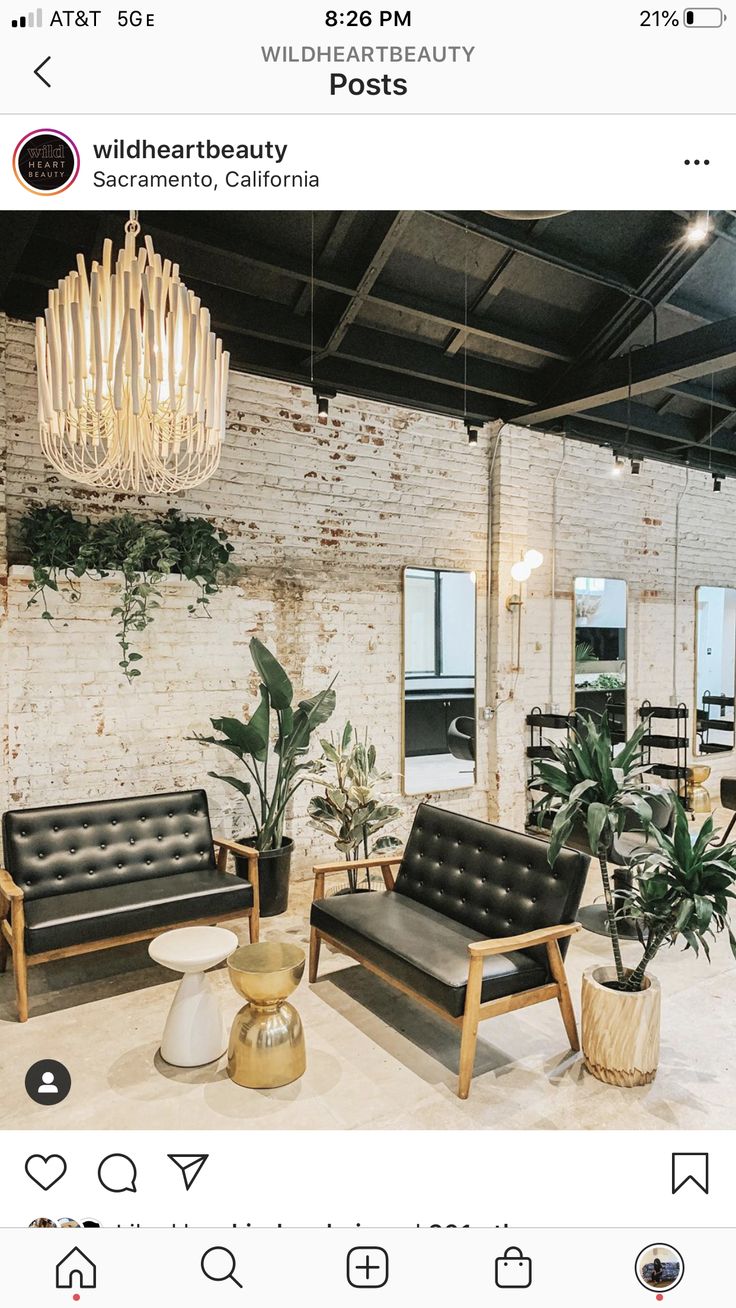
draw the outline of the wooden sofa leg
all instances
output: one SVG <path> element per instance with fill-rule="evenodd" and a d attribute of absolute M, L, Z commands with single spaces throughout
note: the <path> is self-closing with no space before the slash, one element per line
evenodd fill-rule
<path fill-rule="evenodd" d="M 565 968 L 557 940 L 547 942 L 547 948 L 550 970 L 559 990 L 558 999 L 562 1018 L 571 1048 L 575 1052 L 579 1052 L 580 1044 L 576 1019 L 570 993 Z"/>
<path fill-rule="evenodd" d="M 2 922 L 0 922 L 0 975 L 6 971 L 8 958 L 10 950 L 8 942 L 2 929 Z"/>
<path fill-rule="evenodd" d="M 13 964 L 19 1021 L 23 1023 L 28 1020 L 29 1013 L 28 996 L 27 965 L 24 940 L 24 922 L 22 913 L 16 910 L 13 914 Z"/>
<path fill-rule="evenodd" d="M 312 927 L 310 931 L 309 972 L 309 982 L 314 983 L 317 979 L 320 954 L 321 944 L 321 936 L 316 928 Z"/>
<path fill-rule="evenodd" d="M 469 1095 L 475 1059 L 480 1010 L 483 969 L 483 958 L 473 958 L 470 963 L 461 1038 L 458 1087 L 458 1097 L 466 1100 Z"/>

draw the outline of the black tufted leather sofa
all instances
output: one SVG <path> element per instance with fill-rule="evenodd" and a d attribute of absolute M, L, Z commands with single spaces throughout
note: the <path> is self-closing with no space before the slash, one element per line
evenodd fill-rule
<path fill-rule="evenodd" d="M 557 998 L 572 1047 L 578 1049 L 576 1025 L 563 965 L 569 937 L 579 928 L 575 920 L 590 859 L 579 851 L 564 849 L 552 869 L 547 863 L 548 842 L 423 803 L 419 808 L 403 856 L 366 861 L 381 868 L 386 886 L 385 892 L 324 897 L 325 875 L 344 868 L 344 863 L 315 868 L 315 896 L 311 912 L 310 980 L 315 981 L 322 938 L 462 1028 L 459 1095 L 465 1098 L 469 1092 L 478 1023 L 483 1018 L 550 998 Z M 400 866 L 394 883 L 392 865 Z"/>
<path fill-rule="evenodd" d="M 258 899 L 257 852 L 224 840 L 213 840 L 205 791 L 197 790 L 5 812 L 2 822 L 5 867 L 0 873 L 0 969 L 12 951 L 20 1021 L 28 1016 L 26 966 L 149 937 L 168 927 L 248 916 L 252 941 L 258 939 Z M 249 880 L 239 879 L 226 871 L 230 851 L 244 852 L 249 862 Z"/>

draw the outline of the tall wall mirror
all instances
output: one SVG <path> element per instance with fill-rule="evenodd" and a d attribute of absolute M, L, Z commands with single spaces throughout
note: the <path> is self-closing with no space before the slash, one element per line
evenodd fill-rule
<path fill-rule="evenodd" d="M 575 594 L 574 710 L 600 714 L 607 711 L 614 743 L 626 740 L 627 733 L 627 586 L 624 580 L 598 577 L 575 577 Z"/>
<path fill-rule="evenodd" d="M 695 752 L 700 755 L 729 752 L 733 749 L 736 742 L 734 731 L 734 708 L 736 685 L 736 588 L 701 586 L 696 589 L 696 723 Z"/>
<path fill-rule="evenodd" d="M 471 787 L 476 782 L 476 578 L 473 572 L 410 567 L 404 570 L 404 720 L 403 741 L 404 793 L 409 795 Z"/>

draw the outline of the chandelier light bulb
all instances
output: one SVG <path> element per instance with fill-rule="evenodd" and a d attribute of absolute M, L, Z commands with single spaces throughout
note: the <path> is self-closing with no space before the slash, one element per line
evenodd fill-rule
<path fill-rule="evenodd" d="M 524 557 L 524 561 L 532 571 L 541 566 L 544 561 L 544 556 L 542 552 L 534 548 L 526 550 Z"/>
<path fill-rule="evenodd" d="M 123 244 L 114 259 L 112 241 L 105 239 L 101 263 L 93 262 L 88 276 L 84 255 L 77 255 L 77 268 L 49 292 L 48 309 L 36 321 L 36 358 L 38 375 L 40 440 L 44 455 L 63 476 L 86 485 L 152 494 L 180 491 L 194 487 L 212 475 L 219 464 L 225 430 L 229 355 L 210 328 L 210 313 L 180 279 L 178 265 L 156 253 L 150 236 L 138 249 L 139 222 L 132 212 Z"/>
<path fill-rule="evenodd" d="M 523 582 L 527 581 L 531 574 L 532 569 L 529 563 L 524 559 L 513 564 L 511 568 L 511 575 L 514 580 L 519 582 Z"/>

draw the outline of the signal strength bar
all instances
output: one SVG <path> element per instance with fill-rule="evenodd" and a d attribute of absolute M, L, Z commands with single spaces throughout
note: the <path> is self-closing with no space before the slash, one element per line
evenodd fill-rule
<path fill-rule="evenodd" d="M 10 21 L 13 28 L 40 28 L 43 24 L 43 11 L 39 7 L 35 12 L 31 11 L 26 15 Z"/>

